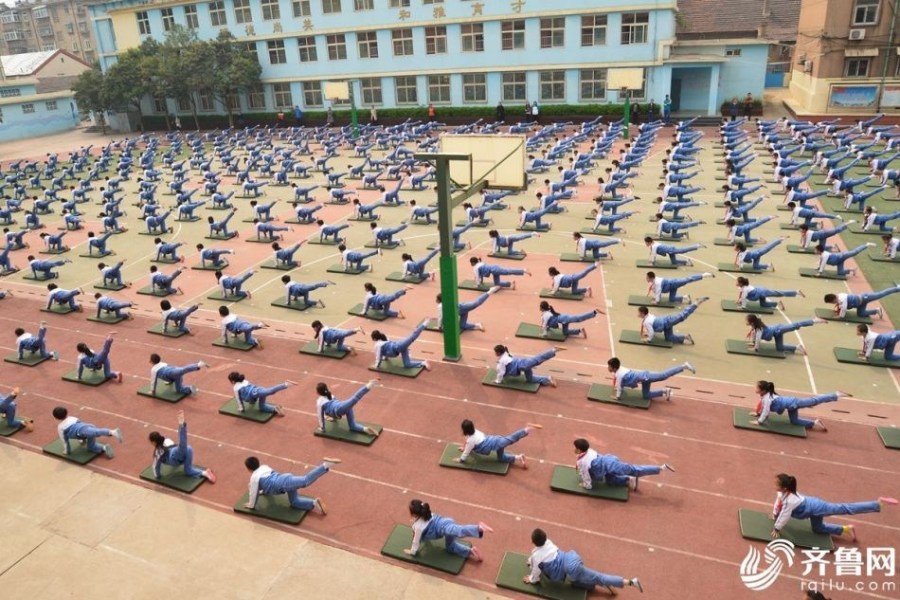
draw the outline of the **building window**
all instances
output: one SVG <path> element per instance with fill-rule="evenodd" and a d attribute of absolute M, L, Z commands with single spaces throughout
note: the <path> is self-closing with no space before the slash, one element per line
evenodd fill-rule
<path fill-rule="evenodd" d="M 383 102 L 382 87 L 380 78 L 362 78 L 360 81 L 360 85 L 363 105 L 381 105 Z"/>
<path fill-rule="evenodd" d="M 340 0 L 322 0 L 323 8 L 323 13 L 341 13 L 341 7 Z"/>
<path fill-rule="evenodd" d="M 72 51 L 75 52 L 79 52 L 79 45 L 77 41 L 73 41 L 72 44 Z"/>
<path fill-rule="evenodd" d="M 283 40 L 276 40 L 274 41 L 268 41 L 267 46 L 270 64 L 284 64 L 287 62 L 286 57 L 285 45 Z"/>
<path fill-rule="evenodd" d="M 486 102 L 486 78 L 485 74 L 474 74 L 463 74 L 463 99 L 465 103 L 482 103 Z"/>
<path fill-rule="evenodd" d="M 88 27 L 87 23 L 82 21 L 78 25 L 81 32 L 86 34 L 88 31 Z"/>
<path fill-rule="evenodd" d="M 56 101 L 47 101 L 45 104 L 46 110 L 51 111 L 56 111 L 58 107 Z"/>
<path fill-rule="evenodd" d="M 330 60 L 343 60 L 347 58 L 347 53 L 346 49 L 345 36 L 344 34 L 334 34 L 326 36 L 329 61 Z"/>
<path fill-rule="evenodd" d="M 245 48 L 255 62 L 259 63 L 259 58 L 258 53 L 257 46 L 256 42 L 245 42 Z"/>
<path fill-rule="evenodd" d="M 290 83 L 277 83 L 273 85 L 273 91 L 275 106 L 277 108 L 290 108 L 293 104 Z"/>
<path fill-rule="evenodd" d="M 191 100 L 190 96 L 185 96 L 177 98 L 176 103 L 178 112 L 188 112 L 192 111 L 192 107 Z"/>
<path fill-rule="evenodd" d="M 154 108 L 154 112 L 159 114 L 163 114 L 167 113 L 167 103 L 165 97 L 159 96 L 153 96 Z"/>
<path fill-rule="evenodd" d="M 198 107 L 200 111 L 207 112 L 211 112 L 215 110 L 215 105 L 213 96 L 210 90 L 205 89 L 198 92 Z"/>
<path fill-rule="evenodd" d="M 292 3 L 293 12 L 293 16 L 296 18 L 311 16 L 310 0 L 294 0 Z"/>
<path fill-rule="evenodd" d="M 223 26 L 227 26 L 227 18 L 223 0 L 208 3 L 211 25 L 215 27 Z"/>
<path fill-rule="evenodd" d="M 563 47 L 565 42 L 565 18 L 561 17 L 545 18 L 540 19 L 540 47 L 544 48 Z"/>
<path fill-rule="evenodd" d="M 606 83 L 607 69 L 586 69 L 580 71 L 580 101 L 604 101 L 606 98 Z"/>
<path fill-rule="evenodd" d="M 581 43 L 582 47 L 600 46 L 606 45 L 607 15 L 582 16 L 581 35 Z"/>
<path fill-rule="evenodd" d="M 518 73 L 504 73 L 502 76 L 502 99 L 508 102 L 521 101 L 525 101 L 526 97 L 526 75 L 523 71 Z"/>
<path fill-rule="evenodd" d="M 871 58 L 854 58 L 852 59 L 847 59 L 845 63 L 845 77 L 868 77 L 869 73 Z"/>
<path fill-rule="evenodd" d="M 565 100 L 565 71 L 544 71 L 540 73 L 540 100 L 549 102 Z"/>
<path fill-rule="evenodd" d="M 85 39 L 83 42 L 82 46 L 83 50 L 87 51 L 92 50 L 92 45 L 90 39 Z"/>
<path fill-rule="evenodd" d="M 248 108 L 253 109 L 264 109 L 266 104 L 265 101 L 265 94 L 262 85 L 258 85 L 249 89 L 248 94 Z"/>
<path fill-rule="evenodd" d="M 237 93 L 227 94 L 226 101 L 226 105 L 228 110 L 233 111 L 241 111 L 240 97 Z"/>
<path fill-rule="evenodd" d="M 317 62 L 317 53 L 315 37 L 309 36 L 298 38 L 299 58 L 300 62 Z"/>
<path fill-rule="evenodd" d="M 196 5 L 186 5 L 184 8 L 184 12 L 185 16 L 186 26 L 191 29 L 199 29 L 199 21 L 198 16 L 197 9 Z"/>
<path fill-rule="evenodd" d="M 734 48 L 730 49 L 726 49 L 725 52 L 725 56 L 732 57 L 737 57 L 741 56 L 742 52 L 742 49 L 737 48 Z"/>
<path fill-rule="evenodd" d="M 262 0 L 261 4 L 263 19 L 266 20 L 276 20 L 280 19 L 280 11 L 279 0 Z"/>
<path fill-rule="evenodd" d="M 503 50 L 516 50 L 525 48 L 525 20 L 515 20 L 513 21 L 503 21 L 501 25 L 501 41 Z"/>
<path fill-rule="evenodd" d="M 24 114 L 30 114 L 35 112 L 35 109 L 34 104 L 30 103 L 26 104 L 22 104 L 22 110 Z"/>
<path fill-rule="evenodd" d="M 411 56 L 413 53 L 412 29 L 408 28 L 404 28 L 402 29 L 396 29 L 391 31 L 393 47 L 393 53 L 395 57 L 404 56 Z"/>
<path fill-rule="evenodd" d="M 49 13 L 47 7 L 39 7 L 32 10 L 32 15 L 34 19 L 49 18 Z"/>
<path fill-rule="evenodd" d="M 632 101 L 642 101 L 646 100 L 646 91 L 647 85 L 646 74 L 646 70 L 642 69 L 642 81 L 640 89 L 630 89 L 625 91 L 624 96 L 620 91 L 619 96 L 620 101 L 627 95 Z"/>
<path fill-rule="evenodd" d="M 423 0 L 423 5 L 441 4 L 445 1 L 443 0 Z"/>
<path fill-rule="evenodd" d="M 647 39 L 649 19 L 649 12 L 639 12 L 635 13 L 622 13 L 621 44 L 625 45 L 630 44 L 640 44 L 647 43 Z"/>
<path fill-rule="evenodd" d="M 390 8 L 401 8 L 410 6 L 410 0 L 390 0 Z"/>
<path fill-rule="evenodd" d="M 354 0 L 354 11 L 374 10 L 374 0 Z"/>
<path fill-rule="evenodd" d="M 145 11 L 140 11 L 136 13 L 136 17 L 140 35 L 151 35 L 151 30 L 148 13 Z M 67 24 L 68 33 L 74 33 L 74 28 L 71 23 Z"/>
<path fill-rule="evenodd" d="M 432 75 L 428 77 L 428 97 L 430 103 L 450 103 L 451 97 L 450 79 L 449 75 Z"/>
<path fill-rule="evenodd" d="M 483 24 L 477 23 L 475 24 L 461 24 L 461 39 L 463 52 L 484 52 L 484 43 Z"/>
<path fill-rule="evenodd" d="M 303 92 L 304 104 L 307 107 L 319 107 L 323 106 L 323 99 L 320 82 L 301 82 Z"/>
<path fill-rule="evenodd" d="M 241 24 L 248 23 L 252 23 L 252 16 L 250 6 L 250 0 L 233 0 L 233 5 L 236 23 Z"/>
<path fill-rule="evenodd" d="M 856 0 L 853 15 L 853 25 L 875 25 L 878 20 L 880 4 L 880 0 Z"/>
<path fill-rule="evenodd" d="M 169 32 L 174 28 L 175 24 L 175 20 L 173 10 L 172 8 L 163 8 L 160 12 L 164 31 Z"/>
<path fill-rule="evenodd" d="M 395 77 L 395 86 L 396 100 L 397 104 L 417 104 L 417 86 L 416 77 L 412 76 L 402 76 L 400 77 Z"/>
<path fill-rule="evenodd" d="M 378 58 L 378 48 L 376 32 L 373 31 L 357 33 L 358 52 L 360 58 L 364 58 L 373 59 Z"/>
<path fill-rule="evenodd" d="M 57 49 L 56 44 L 52 43 L 48 43 L 46 44 L 42 44 L 41 46 L 41 50 L 44 51 L 50 51 L 55 50 Z"/>
<path fill-rule="evenodd" d="M 447 35 L 445 26 L 425 27 L 426 50 L 426 54 L 432 55 L 437 54 L 443 54 L 447 53 Z"/>

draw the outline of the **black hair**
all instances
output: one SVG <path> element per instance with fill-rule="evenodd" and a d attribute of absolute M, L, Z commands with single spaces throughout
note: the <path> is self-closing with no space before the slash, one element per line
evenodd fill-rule
<path fill-rule="evenodd" d="M 383 333 L 378 330 L 373 330 L 370 336 L 373 341 L 387 341 L 387 336 Z"/>
<path fill-rule="evenodd" d="M 548 268 L 548 272 L 551 276 L 555 276 L 560 274 L 560 273 L 556 267 L 552 266 Z"/>
<path fill-rule="evenodd" d="M 243 374 L 236 371 L 232 371 L 228 376 L 228 380 L 232 383 L 239 383 L 245 381 L 245 377 Z"/>
<path fill-rule="evenodd" d="M 370 282 L 366 282 L 364 285 L 364 289 L 369 292 L 373 294 L 377 294 L 377 290 L 375 286 Z"/>
<path fill-rule="evenodd" d="M 653 238 L 649 236 L 645 236 L 644 238 L 644 242 L 647 244 L 651 244 L 653 242 Z"/>
<path fill-rule="evenodd" d="M 245 459 L 244 463 L 246 468 L 251 471 L 254 471 L 259 468 L 260 462 L 258 458 L 254 456 L 250 456 Z"/>
<path fill-rule="evenodd" d="M 150 362 L 154 364 L 154 365 L 159 363 L 160 361 L 161 363 L 161 358 L 159 354 L 153 352 L 150 356 Z"/>
<path fill-rule="evenodd" d="M 217 270 L 216 272 L 215 270 L 215 277 L 218 282 L 223 276 L 223 274 L 221 270 Z"/>
<path fill-rule="evenodd" d="M 230 313 L 228 307 L 224 306 L 220 306 L 218 310 L 220 316 L 223 317 L 227 317 Z"/>
<path fill-rule="evenodd" d="M 169 310 L 173 307 L 172 306 L 170 301 L 163 299 L 160 303 L 160 308 L 163 310 Z"/>
<path fill-rule="evenodd" d="M 504 345 L 499 344 L 494 346 L 494 351 L 496 356 L 501 356 L 505 353 L 509 352 L 508 348 Z"/>
<path fill-rule="evenodd" d="M 473 256 L 473 257 L 470 258 L 470 264 L 473 266 L 477 264 L 482 260 L 480 259 L 482 258 Z"/>
<path fill-rule="evenodd" d="M 93 357 L 95 355 L 85 342 L 81 342 L 77 344 L 76 348 L 78 352 L 83 354 L 89 357 Z"/>
<path fill-rule="evenodd" d="M 291 281 L 291 277 L 288 275 L 284 275 L 281 277 L 281 281 L 286 284 L 290 282 Z"/>
<path fill-rule="evenodd" d="M 857 327 L 857 333 L 861 335 L 866 335 L 869 331 L 869 327 L 865 324 L 859 324 Z"/>
<path fill-rule="evenodd" d="M 404 253 L 401 255 L 401 259 L 405 261 L 409 261 L 413 260 L 412 256 L 408 253 Z"/>
<path fill-rule="evenodd" d="M 57 289 L 58 287 L 58 285 L 54 283 L 51 283 L 47 285 L 47 289 L 51 291 Z"/>
<path fill-rule="evenodd" d="M 775 395 L 776 394 L 774 382 L 763 380 L 759 380 L 756 385 L 764 392 L 771 395 Z"/>
<path fill-rule="evenodd" d="M 66 408 L 61 406 L 57 406 L 52 410 L 52 414 L 55 419 L 59 420 L 63 420 L 68 416 L 68 412 Z"/>
<path fill-rule="evenodd" d="M 154 243 L 157 244 L 162 243 L 162 239 L 158 237 L 157 236 L 154 240 Z"/>
<path fill-rule="evenodd" d="M 824 295 L 823 301 L 827 303 L 833 303 L 837 302 L 837 295 L 832 293 L 831 293 Z"/>
<path fill-rule="evenodd" d="M 806 590 L 806 596 L 807 600 L 831 600 L 828 598 L 822 593 L 818 591 Z"/>
<path fill-rule="evenodd" d="M 158 269 L 156 265 L 151 265 L 149 270 L 150 270 L 151 273 L 155 273 L 159 270 Z"/>
<path fill-rule="evenodd" d="M 540 311 L 549 311 L 552 315 L 557 316 L 560 314 L 555 310 L 553 306 L 549 304 L 546 300 L 540 302 L 539 307 Z"/>
<path fill-rule="evenodd" d="M 748 314 L 746 317 L 746 323 L 755 329 L 761 329 L 765 328 L 765 325 L 761 319 L 756 315 L 752 314 Z"/>
<path fill-rule="evenodd" d="M 617 370 L 621 367 L 621 360 L 616 357 L 611 357 L 607 362 L 608 367 Z"/>
<path fill-rule="evenodd" d="M 776 477 L 779 486 L 784 489 L 792 493 L 796 494 L 797 490 L 797 481 L 795 477 L 784 473 L 779 473 Z"/>
<path fill-rule="evenodd" d="M 534 545 L 538 547 L 542 547 L 547 541 L 547 534 L 541 528 L 537 528 L 533 530 L 531 536 L 531 540 Z"/>
<path fill-rule="evenodd" d="M 582 438 L 577 438 L 579 439 L 574 440 L 573 444 L 576 449 L 580 452 L 585 452 L 590 449 L 590 443 L 586 439 Z"/>
<path fill-rule="evenodd" d="M 158 431 L 154 431 L 148 434 L 148 438 L 150 442 L 154 444 L 157 448 L 162 448 L 165 441 L 165 439 Z"/>
<path fill-rule="evenodd" d="M 643 316 L 647 316 L 649 314 L 649 310 L 647 306 L 642 306 L 638 307 L 638 313 Z"/>
<path fill-rule="evenodd" d="M 102 297 L 102 294 L 99 292 L 98 292 L 94 294 L 94 298 L 98 300 Z"/>
<path fill-rule="evenodd" d="M 276 242 L 274 242 L 271 246 L 273 250 L 275 250 L 277 251 L 281 249 L 280 245 Z"/>
<path fill-rule="evenodd" d="M 432 516 L 430 507 L 428 503 L 417 499 L 410 500 L 409 509 L 410 514 L 426 521 L 431 520 Z"/>
<path fill-rule="evenodd" d="M 737 282 L 740 287 L 742 287 L 750 285 L 750 284 L 749 280 L 745 277 L 741 276 L 737 278 Z"/>
<path fill-rule="evenodd" d="M 576 239 L 581 239 L 583 236 L 578 232 L 574 232 L 573 234 L 573 238 Z"/>
<path fill-rule="evenodd" d="M 343 253 L 347 248 L 345 244 L 341 243 L 338 247 L 338 250 Z"/>
<path fill-rule="evenodd" d="M 743 252 L 747 250 L 747 249 L 744 243 L 740 242 L 735 242 L 734 245 L 735 250 L 739 252 Z"/>
<path fill-rule="evenodd" d="M 463 435 L 468 436 L 474 435 L 475 431 L 475 427 L 473 421 L 466 419 L 461 422 L 461 428 Z"/>
<path fill-rule="evenodd" d="M 316 385 L 316 392 L 321 396 L 325 396 L 330 400 L 334 398 L 328 387 L 326 383 L 321 382 Z"/>
<path fill-rule="evenodd" d="M 14 332 L 16 336 L 20 336 L 24 334 L 25 332 L 26 331 L 22 328 L 16 328 Z"/>
<path fill-rule="evenodd" d="M 494 229 L 493 229 L 488 232 L 490 238 L 496 238 L 500 237 L 500 235 L 498 231 Z"/>

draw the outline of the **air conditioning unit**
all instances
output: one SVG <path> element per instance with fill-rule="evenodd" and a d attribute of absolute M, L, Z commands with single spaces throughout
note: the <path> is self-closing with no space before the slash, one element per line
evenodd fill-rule
<path fill-rule="evenodd" d="M 803 64 L 803 72 L 804 72 L 808 73 L 812 71 L 813 66 L 813 62 L 812 61 L 806 60 Z"/>
<path fill-rule="evenodd" d="M 865 39 L 866 30 L 864 29 L 849 29 L 849 40 L 856 41 Z"/>

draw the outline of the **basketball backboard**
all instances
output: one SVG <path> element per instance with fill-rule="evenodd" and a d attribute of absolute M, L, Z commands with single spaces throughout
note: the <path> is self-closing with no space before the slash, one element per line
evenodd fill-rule
<path fill-rule="evenodd" d="M 521 190 L 526 188 L 526 139 L 524 135 L 459 135 L 445 134 L 440 137 L 440 152 L 451 154 L 467 154 L 471 156 L 470 161 L 454 161 L 450 163 L 450 177 L 458 186 L 467 187 L 483 179 L 490 188 Z"/>
<path fill-rule="evenodd" d="M 334 82 L 330 81 L 326 81 L 323 85 L 323 95 L 324 97 L 333 101 L 350 101 L 350 91 L 349 82 L 345 81 L 338 81 Z"/>
<path fill-rule="evenodd" d="M 609 89 L 618 90 L 624 89 L 633 90 L 639 90 L 643 88 L 644 72 L 642 68 L 612 68 L 607 70 L 607 85 Z"/>

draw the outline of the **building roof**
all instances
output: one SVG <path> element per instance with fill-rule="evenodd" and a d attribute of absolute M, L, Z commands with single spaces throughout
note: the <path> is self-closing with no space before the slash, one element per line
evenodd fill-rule
<path fill-rule="evenodd" d="M 80 62 L 86 66 L 90 66 L 78 57 L 64 50 L 58 49 L 54 50 L 0 56 L 0 63 L 2 63 L 2 74 L 6 77 L 26 77 L 34 74 L 41 69 L 44 65 L 58 54 L 62 54 L 71 59 Z"/>
<path fill-rule="evenodd" d="M 680 16 L 678 20 L 677 37 L 681 39 L 723 39 L 743 37 L 756 37 L 759 27 L 765 27 L 761 37 L 777 41 L 796 41 L 801 0 L 678 0 L 678 9 Z M 770 12 L 768 18 L 763 18 L 763 10 L 767 4 Z"/>

